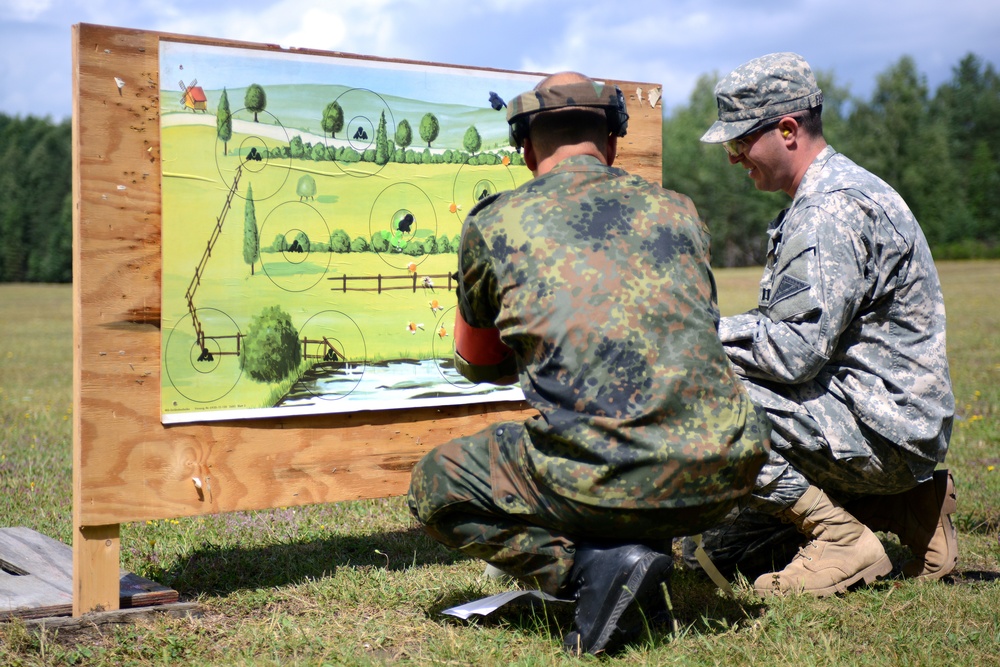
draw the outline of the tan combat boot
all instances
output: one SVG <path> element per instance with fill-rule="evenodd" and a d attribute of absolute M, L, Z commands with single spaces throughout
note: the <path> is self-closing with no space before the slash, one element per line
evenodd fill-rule
<path fill-rule="evenodd" d="M 910 548 L 914 558 L 902 563 L 903 576 L 934 580 L 940 579 L 953 571 L 958 559 L 957 532 L 951 518 L 957 508 L 956 492 L 952 475 L 946 470 L 936 470 L 931 479 L 906 492 L 890 496 L 870 496 L 851 502 L 849 509 L 854 515 L 873 530 L 892 532 L 898 536 L 901 544 Z"/>
<path fill-rule="evenodd" d="M 806 593 L 821 597 L 845 591 L 851 586 L 861 581 L 868 584 L 890 573 L 893 566 L 876 535 L 817 487 L 811 486 L 793 506 L 782 513 L 782 517 L 789 520 L 810 540 L 782 571 L 762 575 L 755 581 L 754 588 L 760 596 Z"/>

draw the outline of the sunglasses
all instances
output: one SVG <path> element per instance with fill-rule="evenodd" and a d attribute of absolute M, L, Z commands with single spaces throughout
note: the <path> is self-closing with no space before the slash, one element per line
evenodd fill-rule
<path fill-rule="evenodd" d="M 723 142 L 722 145 L 728 154 L 735 159 L 746 151 L 756 138 L 778 125 L 782 118 L 778 118 L 765 124 L 758 128 L 738 138 Z"/>

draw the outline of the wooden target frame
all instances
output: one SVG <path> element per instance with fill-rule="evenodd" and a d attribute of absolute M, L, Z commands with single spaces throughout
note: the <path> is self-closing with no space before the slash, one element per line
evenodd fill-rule
<path fill-rule="evenodd" d="M 73 615 L 119 608 L 120 523 L 398 495 L 406 493 L 413 464 L 434 446 L 501 420 L 521 420 L 532 413 L 525 403 L 496 403 L 173 425 L 160 423 L 161 186 L 158 52 L 160 39 L 283 52 L 276 46 L 84 24 L 72 29 L 73 79 L 73 201 Z M 662 108 L 632 98 L 627 136 L 619 141 L 619 165 L 658 183 L 661 177 Z M 655 85 L 611 80 L 626 92 Z M 298 53 L 379 60 L 341 53 L 294 50 Z M 200 489 L 192 479 L 204 480 Z"/>

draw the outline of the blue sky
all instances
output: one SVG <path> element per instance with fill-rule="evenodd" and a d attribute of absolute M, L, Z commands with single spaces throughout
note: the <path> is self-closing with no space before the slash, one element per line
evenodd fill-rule
<path fill-rule="evenodd" d="M 595 77 L 662 84 L 666 109 L 686 103 L 700 74 L 724 74 L 751 58 L 771 52 L 791 50 L 803 54 L 815 70 L 834 73 L 837 84 L 867 98 L 879 75 L 905 55 L 913 57 L 932 91 L 951 77 L 953 67 L 969 52 L 1000 68 L 1000 4 L 992 0 L 911 0 L 905 3 L 864 0 L 720 0 L 620 0 L 616 2 L 576 0 L 251 0 L 212 3 L 202 0 L 0 0 L 0 113 L 67 119 L 71 113 L 71 26 L 79 22 L 439 63 L 532 72 L 576 70 Z"/>

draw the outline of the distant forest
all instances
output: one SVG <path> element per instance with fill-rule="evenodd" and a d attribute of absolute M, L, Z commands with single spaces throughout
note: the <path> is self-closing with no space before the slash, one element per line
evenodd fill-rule
<path fill-rule="evenodd" d="M 72 182 L 71 126 L 68 120 L 55 125 L 48 119 L 27 118 L 19 119 L 0 114 L 0 282 L 70 282 L 72 278 Z"/>
<path fill-rule="evenodd" d="M 824 97 L 823 129 L 830 144 L 898 189 L 919 220 L 937 259 L 1000 258 L 1000 78 L 993 65 L 970 53 L 953 68 L 951 79 L 932 92 L 910 56 L 905 56 L 879 76 L 871 99 L 860 99 L 836 83 L 834 72 L 816 72 Z M 0 116 L 0 282 L 71 282 L 72 274 L 71 128 L 69 122 L 54 123 L 48 119 Z M 700 144 L 699 137 L 717 116 L 713 89 L 719 75 L 702 75 L 686 106 L 674 107 L 663 123 L 663 185 L 691 196 L 712 234 L 713 263 L 719 267 L 763 264 L 767 223 L 789 202 L 785 194 L 757 192 L 741 168 L 731 166 L 720 146 Z"/>

